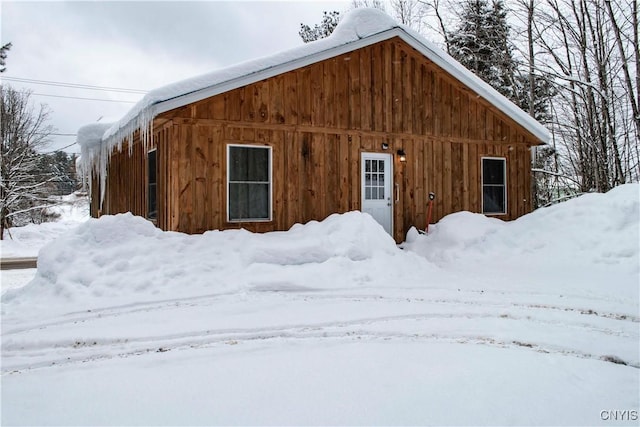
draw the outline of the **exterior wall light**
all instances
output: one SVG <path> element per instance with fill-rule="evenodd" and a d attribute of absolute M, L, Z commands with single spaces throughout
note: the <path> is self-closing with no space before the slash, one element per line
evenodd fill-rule
<path fill-rule="evenodd" d="M 381 146 L 382 150 L 388 150 L 389 148 L 389 144 L 385 142 L 383 142 Z"/>
<path fill-rule="evenodd" d="M 400 162 L 406 162 L 406 155 L 404 150 L 402 149 L 401 149 L 397 151 L 397 154 L 399 157 Z"/>

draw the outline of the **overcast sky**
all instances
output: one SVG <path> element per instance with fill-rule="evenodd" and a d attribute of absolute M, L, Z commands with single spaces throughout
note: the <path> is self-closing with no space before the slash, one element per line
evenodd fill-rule
<path fill-rule="evenodd" d="M 23 2 L 1 1 L 1 43 L 13 43 L 6 62 L 7 70 L 2 74 L 3 84 L 32 90 L 34 102 L 48 104 L 52 111 L 51 122 L 59 134 L 75 134 L 79 127 L 103 117 L 117 121 L 134 103 L 113 102 L 52 97 L 43 95 L 89 98 L 116 101 L 138 101 L 143 95 L 102 90 L 91 90 L 20 82 L 10 79 L 25 79 L 118 88 L 148 90 L 239 62 L 267 55 L 303 44 L 298 34 L 301 21 L 310 24 L 320 23 L 323 10 L 346 11 L 350 1 L 250 2 L 246 1 L 170 2 Z M 54 136 L 49 151 L 74 143 L 75 136 Z M 64 151 L 79 153 L 79 146 L 73 145 Z"/>

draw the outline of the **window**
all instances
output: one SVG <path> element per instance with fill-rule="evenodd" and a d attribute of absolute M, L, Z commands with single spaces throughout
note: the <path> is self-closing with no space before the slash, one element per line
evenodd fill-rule
<path fill-rule="evenodd" d="M 485 214 L 506 214 L 506 159 L 502 158 L 482 158 L 482 212 Z"/>
<path fill-rule="evenodd" d="M 147 218 L 150 219 L 157 219 L 157 150 L 155 149 L 148 152 L 147 161 L 147 171 L 148 193 Z"/>
<path fill-rule="evenodd" d="M 385 197 L 384 166 L 385 160 L 369 159 L 365 159 L 365 200 L 383 200 Z"/>
<path fill-rule="evenodd" d="M 229 145 L 227 155 L 228 197 L 228 221 L 263 221 L 271 219 L 271 147 Z"/>

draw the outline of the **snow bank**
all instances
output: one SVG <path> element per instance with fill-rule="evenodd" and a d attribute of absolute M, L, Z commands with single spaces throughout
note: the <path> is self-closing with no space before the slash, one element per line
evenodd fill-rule
<path fill-rule="evenodd" d="M 435 225 L 428 236 L 410 232 L 401 251 L 373 218 L 360 212 L 333 215 L 322 221 L 295 225 L 288 231 L 259 234 L 241 230 L 210 231 L 198 236 L 161 231 L 144 219 L 127 214 L 91 219 L 42 248 L 39 255 L 38 273 L 31 283 L 20 289 L 7 291 L 3 297 L 3 310 L 55 308 L 73 304 L 91 307 L 256 291 L 289 292 L 335 289 L 393 288 L 397 289 L 428 288 L 460 289 L 470 291 L 494 289 L 503 292 L 573 292 L 595 298 L 637 300 L 639 265 L 639 184 L 629 184 L 617 188 L 606 194 L 589 194 L 555 206 L 538 210 L 515 221 L 507 222 L 467 212 L 449 215 Z"/>
<path fill-rule="evenodd" d="M 122 304 L 151 299 L 174 298 L 251 290 L 314 289 L 361 286 L 388 286 L 397 275 L 396 268 L 411 272 L 411 266 L 426 264 L 422 258 L 398 250 L 394 241 L 370 215 L 357 212 L 332 215 L 321 222 L 312 221 L 304 225 L 297 224 L 288 231 L 259 234 L 243 230 L 209 231 L 200 236 L 161 231 L 144 218 L 123 214 L 92 219 L 42 248 L 39 254 L 37 275 L 33 281 L 22 289 L 6 292 L 2 303 L 43 302 L 51 305 L 105 299 L 118 299 Z"/>
<path fill-rule="evenodd" d="M 383 229 L 379 224 L 368 215 L 357 212 L 351 212 L 344 214 L 335 214 L 330 216 L 322 222 L 312 221 L 304 225 L 296 224 L 287 232 L 277 232 L 251 236 L 252 243 L 248 250 L 247 259 L 249 263 L 263 263 L 287 265 L 296 265 L 314 262 L 321 263 L 335 257 L 342 257 L 355 261 L 362 261 L 373 257 L 376 252 L 391 254 L 397 251 L 394 240 Z"/>
<path fill-rule="evenodd" d="M 575 199 L 546 208 L 541 208 L 510 223 L 468 212 L 460 212 L 449 215 L 435 225 L 428 235 L 420 235 L 414 230 L 408 233 L 405 248 L 415 252 L 440 265 L 473 263 L 488 265 L 503 264 L 502 270 L 511 263 L 520 266 L 536 267 L 541 270 L 553 266 L 582 268 L 589 266 L 613 267 L 619 271 L 638 274 L 640 250 L 639 226 L 640 220 L 639 208 L 640 184 L 628 184 L 617 187 L 605 194 L 596 193 L 583 195 Z"/>

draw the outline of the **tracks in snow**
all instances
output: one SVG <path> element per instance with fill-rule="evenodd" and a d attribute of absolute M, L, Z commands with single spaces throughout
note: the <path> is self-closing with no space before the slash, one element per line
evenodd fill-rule
<path fill-rule="evenodd" d="M 3 332 L 2 363 L 3 374 L 32 369 L 163 352 L 260 342 L 271 344 L 281 341 L 373 341 L 377 340 L 413 342 L 420 341 L 486 345 L 503 348 L 516 348 L 524 350 L 625 363 L 635 368 L 640 368 L 639 358 L 633 349 L 638 343 L 638 318 L 627 314 L 533 302 L 451 297 L 405 297 L 381 294 L 350 295 L 319 293 L 263 293 L 248 294 L 240 298 L 236 295 L 211 296 L 106 308 L 94 311 L 73 313 L 34 325 L 6 325 Z M 122 336 L 115 338 L 97 331 L 113 331 L 115 322 L 125 325 L 141 318 L 184 322 L 171 328 L 153 328 L 123 332 Z M 246 315 L 229 319 L 228 313 L 234 311 L 234 307 L 249 309 Z M 279 318 L 290 318 L 294 320 L 278 324 L 273 321 Z M 242 326 L 221 327 L 233 321 Z M 198 316 L 194 321 L 187 318 L 195 312 Z M 341 320 L 321 321 L 328 318 Z"/>

